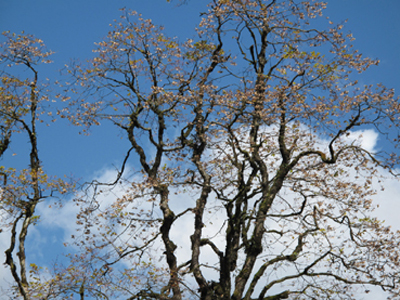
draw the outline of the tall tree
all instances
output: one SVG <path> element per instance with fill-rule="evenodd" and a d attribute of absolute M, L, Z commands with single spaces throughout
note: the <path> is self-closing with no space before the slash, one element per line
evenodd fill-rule
<path fill-rule="evenodd" d="M 77 87 L 68 86 L 68 92 L 75 92 L 64 115 L 77 125 L 88 127 L 111 121 L 131 143 L 117 177 L 113 183 L 92 182 L 85 195 L 76 195 L 82 209 L 77 218 L 83 229 L 75 241 L 83 251 L 72 259 L 72 265 L 60 271 L 55 283 L 64 286 L 65 294 L 76 293 L 82 298 L 117 299 L 355 299 L 353 289 L 370 285 L 380 287 L 394 297 L 398 294 L 398 235 L 371 216 L 374 179 L 384 170 L 394 173 L 398 163 L 398 153 L 377 152 L 364 146 L 360 132 L 371 129 L 378 131 L 396 149 L 398 135 L 400 106 L 392 91 L 382 86 L 360 86 L 357 81 L 359 74 L 379 62 L 364 57 L 351 47 L 352 35 L 343 33 L 342 27 L 321 18 L 325 3 L 317 1 L 214 0 L 202 17 L 195 38 L 184 41 L 166 36 L 163 29 L 135 12 L 125 11 L 121 20 L 97 47 L 95 58 L 86 65 L 76 65 L 69 70 Z M 106 186 L 114 188 L 112 194 Z"/>

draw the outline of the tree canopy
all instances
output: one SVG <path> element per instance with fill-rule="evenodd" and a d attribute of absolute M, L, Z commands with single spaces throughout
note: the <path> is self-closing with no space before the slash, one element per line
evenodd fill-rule
<path fill-rule="evenodd" d="M 27 132 L 30 148 L 30 165 L 26 170 L 2 169 L 1 221 L 11 234 L 5 260 L 13 280 L 10 299 L 255 299 L 357 299 L 356 289 L 379 286 L 393 299 L 399 296 L 399 235 L 370 214 L 374 207 L 372 200 L 383 172 L 397 178 L 400 105 L 394 91 L 385 87 L 359 84 L 363 72 L 379 62 L 365 57 L 352 47 L 352 35 L 322 16 L 326 3 L 316 1 L 212 0 L 207 11 L 201 12 L 195 37 L 169 37 L 161 27 L 136 12 L 123 9 L 121 18 L 94 50 L 94 57 L 86 62 L 75 61 L 69 64 L 54 95 L 38 79 L 37 64 L 48 63 L 51 54 L 40 39 L 24 34 L 4 33 L 5 42 L 1 48 L 0 61 L 4 66 L 0 90 L 0 156 L 5 152 L 16 131 Z M 50 115 L 66 118 L 88 135 L 92 127 L 108 123 L 130 144 L 112 182 L 93 181 L 84 183 L 58 179 L 44 173 L 38 150 L 36 124 Z M 72 195 L 80 210 L 76 217 L 78 229 L 72 238 L 67 256 L 47 270 L 33 263 L 27 266 L 30 248 L 25 246 L 28 228 L 37 222 L 36 206 L 65 196 Z M 362 134 L 373 129 L 392 146 L 378 152 L 364 145 Z M 22 79 L 9 70 L 23 64 L 31 73 L 30 77 Z M 53 98 L 62 103 L 63 107 L 50 105 Z"/>

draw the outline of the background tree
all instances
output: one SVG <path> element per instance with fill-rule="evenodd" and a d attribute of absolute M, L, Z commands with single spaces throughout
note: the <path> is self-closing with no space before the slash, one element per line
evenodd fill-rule
<path fill-rule="evenodd" d="M 39 218 L 35 213 L 38 204 L 47 198 L 52 197 L 54 192 L 64 194 L 69 187 L 63 181 L 48 177 L 43 171 L 38 152 L 37 123 L 43 121 L 41 115 L 45 114 L 44 105 L 48 99 L 46 95 L 46 85 L 39 81 L 38 68 L 39 64 L 50 62 L 49 57 L 52 53 L 46 49 L 43 41 L 32 36 L 23 34 L 18 35 L 6 31 L 2 36 L 6 40 L 0 47 L 0 62 L 3 67 L 1 75 L 0 98 L 0 126 L 1 132 L 0 155 L 4 154 L 12 139 L 13 134 L 22 132 L 27 135 L 30 148 L 29 155 L 29 165 L 27 169 L 18 170 L 11 168 L 0 167 L 0 173 L 3 177 L 1 191 L 0 209 L 2 230 L 6 228 L 11 229 L 11 233 L 9 237 L 9 248 L 5 251 L 6 257 L 5 264 L 9 267 L 15 286 L 14 293 L 25 299 L 37 298 L 46 293 L 44 286 L 40 286 L 33 276 L 38 267 L 34 264 L 28 265 L 26 242 L 29 228 L 36 223 Z M 29 75 L 25 78 L 21 78 L 15 75 L 17 66 L 26 68 Z"/>

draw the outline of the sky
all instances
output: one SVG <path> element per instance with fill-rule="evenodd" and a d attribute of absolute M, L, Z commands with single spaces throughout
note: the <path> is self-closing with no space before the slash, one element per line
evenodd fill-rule
<path fill-rule="evenodd" d="M 48 48 L 56 53 L 52 57 L 54 64 L 44 66 L 40 76 L 54 78 L 59 76 L 60 69 L 72 59 L 77 58 L 84 60 L 91 57 L 95 42 L 101 41 L 110 29 L 109 24 L 120 15 L 119 9 L 123 7 L 142 13 L 145 18 L 151 18 L 156 24 L 164 25 L 168 34 L 184 39 L 193 35 L 193 30 L 199 19 L 199 12 L 204 11 L 207 0 L 192 0 L 178 7 L 163 0 L 70 0 L 66 1 L 54 0 L 0 0 L 0 31 L 22 32 L 32 34 L 44 41 Z M 400 0 L 328 0 L 328 8 L 324 14 L 328 16 L 335 22 L 342 22 L 346 20 L 345 29 L 352 32 L 356 39 L 353 45 L 368 57 L 381 59 L 380 66 L 369 69 L 362 77 L 362 82 L 366 84 L 382 83 L 400 92 Z M 75 128 L 65 120 L 58 120 L 49 127 L 44 125 L 39 128 L 39 153 L 46 171 L 57 176 L 74 176 L 86 181 L 109 173 L 112 178 L 113 170 L 121 164 L 121 159 L 129 148 L 128 144 L 122 139 L 122 135 L 117 135 L 106 126 L 94 128 L 89 136 L 79 135 L 79 128 Z M 47 236 L 41 236 L 39 230 L 32 230 L 32 236 L 50 245 L 45 250 L 38 247 L 34 257 L 40 260 L 45 258 L 50 253 L 59 251 L 58 242 L 70 234 L 66 228 L 73 212 L 71 207 L 71 215 L 60 218 L 44 210 L 45 224 L 57 224 Z M 400 208 L 396 201 L 400 191 L 396 181 L 388 181 L 382 203 L 378 214 L 393 226 L 400 228 L 397 218 L 397 211 L 392 207 Z M 22 167 L 27 167 L 25 137 L 21 136 L 11 143 L 10 152 L 0 161 L 0 165 Z M 379 141 L 373 134 L 365 138 L 373 145 L 378 145 Z M 378 291 L 374 292 L 367 299 L 385 299 Z M 3 269 L 0 273 L 0 282 L 2 281 L 1 274 L 6 274 Z"/>
<path fill-rule="evenodd" d="M 51 79 L 59 77 L 60 70 L 73 59 L 84 60 L 91 57 L 95 42 L 101 41 L 110 29 L 109 25 L 120 16 L 120 8 L 125 7 L 136 11 L 151 19 L 157 24 L 165 26 L 167 33 L 180 38 L 193 37 L 193 29 L 197 24 L 200 11 L 205 11 L 206 1 L 193 1 L 178 7 L 163 0 L 135 1 L 120 0 L 116 1 L 81 1 L 71 0 L 67 1 L 21 0 L 10 1 L 0 0 L 0 32 L 8 30 L 18 33 L 22 31 L 32 34 L 44 41 L 48 48 L 56 53 L 52 57 L 54 64 L 44 65 L 40 75 Z M 372 58 L 379 58 L 381 62 L 378 68 L 372 68 L 362 75 L 362 79 L 365 84 L 383 82 L 386 86 L 395 88 L 399 86 L 400 70 L 400 57 L 397 50 L 400 46 L 399 32 L 400 22 L 397 13 L 400 9 L 400 2 L 393 0 L 379 2 L 367 0 L 355 1 L 336 0 L 329 3 L 325 14 L 338 23 L 348 20 L 346 27 L 356 37 L 355 46 L 362 53 Z M 78 136 L 79 128 L 74 128 L 63 119 L 46 128 L 41 128 L 39 143 L 41 156 L 47 159 L 44 163 L 46 171 L 56 175 L 65 174 L 75 176 L 89 176 L 94 170 L 99 168 L 99 162 L 104 162 L 101 168 L 119 164 L 118 158 L 127 151 L 127 147 L 113 131 L 95 128 L 89 137 Z M 5 159 L 13 164 L 28 164 L 21 157 L 27 157 L 20 152 L 27 148 L 14 141 Z M 103 144 L 104 139 L 108 141 L 107 146 Z M 71 143 L 77 147 L 70 147 Z M 71 160 L 77 163 L 71 164 Z"/>

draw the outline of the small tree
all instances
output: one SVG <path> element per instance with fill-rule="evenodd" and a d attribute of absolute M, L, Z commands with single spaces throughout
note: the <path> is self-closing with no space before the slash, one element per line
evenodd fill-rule
<path fill-rule="evenodd" d="M 360 86 L 357 82 L 357 75 L 378 62 L 364 57 L 351 47 L 352 36 L 342 32 L 342 25 L 322 24 L 323 3 L 314 1 L 213 0 L 202 18 L 195 38 L 184 41 L 166 36 L 162 29 L 134 12 L 124 12 L 122 19 L 97 47 L 95 58 L 86 65 L 77 65 L 69 70 L 77 85 L 67 115 L 75 124 L 88 127 L 109 121 L 124 133 L 131 146 L 112 186 L 123 182 L 109 194 L 104 184 L 93 182 L 90 197 L 77 196 L 82 208 L 77 220 L 83 227 L 83 235 L 76 240 L 83 250 L 79 257 L 79 268 L 71 266 L 61 272 L 62 285 L 72 287 L 68 292 L 101 299 L 246 299 L 354 299 L 353 287 L 369 285 L 379 286 L 395 297 L 398 293 L 398 236 L 369 214 L 373 207 L 370 199 L 375 192 L 372 183 L 384 169 L 394 173 L 399 156 L 366 148 L 358 136 L 364 130 L 375 129 L 397 146 L 400 107 L 391 90 L 384 87 Z M 133 172 L 126 174 L 129 156 L 133 156 Z"/>
<path fill-rule="evenodd" d="M 36 278 L 38 268 L 33 262 L 30 267 L 27 262 L 29 250 L 26 249 L 26 242 L 29 228 L 38 222 L 39 216 L 35 214 L 38 204 L 56 193 L 63 194 L 69 189 L 69 185 L 63 181 L 48 177 L 43 171 L 38 152 L 37 123 L 43 121 L 42 115 L 46 112 L 44 108 L 48 99 L 46 95 L 46 85 L 39 81 L 38 65 L 50 62 L 49 57 L 53 52 L 46 50 L 43 41 L 32 36 L 23 34 L 20 35 L 4 32 L 3 37 L 5 41 L 0 48 L 0 64 L 2 65 L 0 93 L 0 157 L 6 151 L 15 133 L 23 133 L 27 135 L 30 148 L 28 157 L 29 165 L 28 169 L 21 169 L 0 167 L 0 174 L 2 178 L 0 208 L 1 232 L 10 229 L 9 246 L 5 252 L 6 257 L 5 264 L 9 267 L 15 286 L 13 293 L 20 296 L 25 300 L 36 298 L 46 293 L 45 289 Z M 25 78 L 21 78 L 15 75 L 18 66 L 23 66 L 29 75 Z"/>

